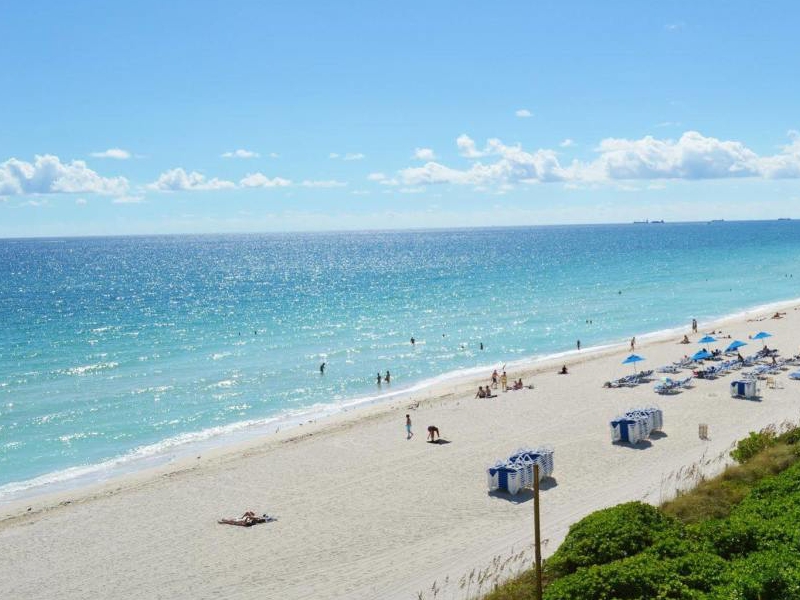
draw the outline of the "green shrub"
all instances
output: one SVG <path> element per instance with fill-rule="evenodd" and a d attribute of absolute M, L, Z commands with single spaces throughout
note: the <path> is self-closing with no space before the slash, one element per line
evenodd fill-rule
<path fill-rule="evenodd" d="M 568 535 L 557 551 L 545 564 L 549 574 L 559 576 L 568 574 L 583 566 L 600 565 L 619 559 L 631 556 L 652 545 L 656 539 L 668 534 L 675 535 L 679 530 L 679 524 L 652 506 L 639 502 L 631 502 L 593 513 L 571 526 Z"/>
<path fill-rule="evenodd" d="M 715 589 L 709 598 L 713 600 L 787 600 L 800 598 L 800 553 L 793 549 L 783 548 L 754 553 L 733 563 L 729 572 L 729 582 Z"/>
<path fill-rule="evenodd" d="M 677 558 L 664 560 L 649 550 L 627 559 L 615 561 L 605 565 L 580 568 L 576 572 L 553 581 L 547 588 L 544 595 L 545 600 L 640 600 L 673 599 L 691 600 L 703 598 L 703 594 L 727 579 L 727 563 L 714 554 L 698 552 Z"/>
<path fill-rule="evenodd" d="M 761 451 L 775 443 L 777 437 L 774 428 L 766 428 L 757 433 L 751 431 L 747 437 L 737 442 L 736 448 L 730 452 L 730 456 L 737 462 L 741 464 L 746 462 Z"/>

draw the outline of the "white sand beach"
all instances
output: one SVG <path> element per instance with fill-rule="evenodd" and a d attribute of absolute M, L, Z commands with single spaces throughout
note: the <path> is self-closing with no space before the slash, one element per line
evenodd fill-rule
<path fill-rule="evenodd" d="M 494 399 L 474 399 L 476 387 L 489 379 L 451 383 L 388 404 L 362 408 L 238 446 L 91 487 L 0 507 L 1 598 L 282 598 L 369 598 L 392 599 L 434 598 L 458 598 L 489 589 L 493 580 L 531 564 L 533 506 L 529 492 L 513 499 L 487 493 L 485 467 L 523 445 L 549 444 L 555 448 L 555 480 L 544 481 L 541 502 L 545 554 L 551 554 L 573 523 L 593 510 L 636 498 L 658 503 L 702 474 L 720 471 L 733 441 L 767 425 L 800 418 L 800 382 L 778 375 L 778 390 L 762 385 L 762 401 L 732 399 L 727 390 L 733 374 L 711 381 L 697 380 L 693 388 L 665 398 L 654 393 L 652 383 L 624 389 L 604 389 L 602 383 L 632 370 L 621 362 L 630 349 L 623 344 L 601 351 L 581 353 L 508 373 L 536 388 L 498 394 Z M 654 369 L 700 349 L 695 341 L 710 329 L 745 341 L 760 329 L 774 334 L 767 342 L 785 356 L 797 353 L 800 342 L 800 304 L 785 304 L 786 317 L 772 320 L 773 308 L 702 326 L 689 346 L 676 343 L 689 329 L 662 339 L 641 340 L 635 351 L 648 359 L 641 367 Z M 610 444 L 609 420 L 629 408 L 656 404 L 664 410 L 665 435 L 634 448 Z M 218 518 L 240 516 L 247 509 L 276 516 L 278 521 L 247 528 L 218 525 Z M 448 444 L 426 444 L 426 426 L 436 424 Z M 415 436 L 406 441 L 404 414 L 411 414 Z M 699 423 L 709 424 L 710 440 L 698 439 Z M 762 345 L 751 340 L 741 353 L 750 355 Z M 489 574 L 481 585 L 476 581 L 478 570 Z M 564 361 L 571 374 L 555 374 Z"/>

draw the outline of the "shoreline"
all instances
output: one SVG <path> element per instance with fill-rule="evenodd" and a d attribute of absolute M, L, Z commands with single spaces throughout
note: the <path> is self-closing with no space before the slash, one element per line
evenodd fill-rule
<path fill-rule="evenodd" d="M 357 421 L 362 415 L 367 418 L 373 410 L 380 412 L 390 410 L 393 403 L 414 401 L 413 395 L 423 396 L 416 402 L 431 401 L 448 396 L 463 387 L 471 385 L 473 389 L 488 378 L 485 374 L 500 366 L 496 364 L 454 370 L 421 380 L 380 395 L 360 396 L 333 403 L 313 406 L 295 411 L 177 435 L 153 444 L 138 447 L 121 456 L 113 457 L 99 463 L 75 466 L 47 473 L 27 480 L 0 485 L 0 520 L 8 514 L 8 509 L 43 498 L 73 495 L 101 486 L 123 484 L 125 479 L 158 474 L 191 462 L 198 452 L 202 454 L 222 455 L 261 445 L 274 436 L 289 435 L 304 426 L 319 423 L 323 429 L 334 417 L 347 415 Z M 524 379 L 537 374 L 547 366 L 563 361 L 568 365 L 581 363 L 625 347 L 627 340 L 615 340 L 588 347 L 525 357 L 506 362 L 507 370 L 521 371 Z M 760 313 L 791 308 L 800 303 L 800 297 L 758 305 L 698 323 L 698 330 L 713 328 Z M 685 333 L 685 326 L 677 326 L 636 335 L 638 346 L 661 341 Z M 443 393 L 448 386 L 453 388 L 450 393 Z"/>
<path fill-rule="evenodd" d="M 474 399 L 478 379 L 440 385 L 423 396 L 353 410 L 275 434 L 76 490 L 40 496 L 0 507 L 0 542 L 7 551 L 8 576 L 0 582 L 0 594 L 21 599 L 58 596 L 66 599 L 115 595 L 197 599 L 233 595 L 238 598 L 277 597 L 294 600 L 311 597 L 407 599 L 436 585 L 444 598 L 464 598 L 459 580 L 515 556 L 514 569 L 529 566 L 532 524 L 530 493 L 514 497 L 487 493 L 485 467 L 522 445 L 553 445 L 556 471 L 542 490 L 542 519 L 545 557 L 555 549 L 573 523 L 594 510 L 636 499 L 658 504 L 681 488 L 724 468 L 731 445 L 754 429 L 800 418 L 796 383 L 781 375 L 783 386 L 763 389 L 760 402 L 730 399 L 727 386 L 732 377 L 697 381 L 694 387 L 669 397 L 654 395 L 651 383 L 632 388 L 604 389 L 603 381 L 625 373 L 626 342 L 602 350 L 552 358 L 509 373 L 511 378 L 533 379 L 536 388 L 502 393 L 490 400 Z M 783 355 L 794 355 L 800 336 L 800 300 L 779 305 L 788 312 L 784 319 L 755 324 L 775 312 L 775 305 L 700 325 L 700 330 L 720 329 L 742 339 L 762 328 L 770 331 Z M 630 407 L 656 404 L 664 410 L 664 435 L 635 447 L 611 445 L 607 422 Z M 681 335 L 669 332 L 636 346 L 652 368 L 678 358 L 691 348 L 678 343 Z M 278 516 L 278 521 L 247 530 L 217 525 L 218 518 L 237 516 L 247 509 Z M 449 444 L 425 444 L 425 425 L 437 424 Z M 402 426 L 405 412 L 412 415 L 417 436 L 408 441 Z M 710 423 L 710 439 L 698 440 L 697 423 Z M 567 378 L 555 373 L 564 361 L 571 369 Z M 259 565 L 242 578 L 242 563 Z"/>

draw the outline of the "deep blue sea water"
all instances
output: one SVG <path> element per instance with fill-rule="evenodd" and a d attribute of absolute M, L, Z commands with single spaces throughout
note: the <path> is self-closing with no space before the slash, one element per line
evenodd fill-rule
<path fill-rule="evenodd" d="M 391 370 L 394 391 L 452 372 L 570 350 L 578 339 L 586 347 L 728 314 L 769 302 L 800 297 L 800 221 L 536 227 L 436 231 L 0 240 L 0 500 L 14 496 L 38 483 L 102 477 L 124 465 L 154 459 L 196 442 L 290 416 L 299 419 L 333 410 L 354 399 L 386 394 L 390 387 L 375 385 L 376 373 Z"/>

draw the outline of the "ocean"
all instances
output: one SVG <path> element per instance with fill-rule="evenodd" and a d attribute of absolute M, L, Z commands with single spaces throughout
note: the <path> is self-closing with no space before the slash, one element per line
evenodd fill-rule
<path fill-rule="evenodd" d="M 466 372 L 490 371 L 497 365 L 573 350 L 577 340 L 586 348 L 719 317 L 759 305 L 800 297 L 800 221 L 764 221 L 531 227 L 393 232 L 127 237 L 0 240 L 0 502 L 104 479 L 118 472 L 150 466 L 188 452 L 317 417 Z M 377 374 L 391 371 L 391 384 L 376 385 Z"/>

